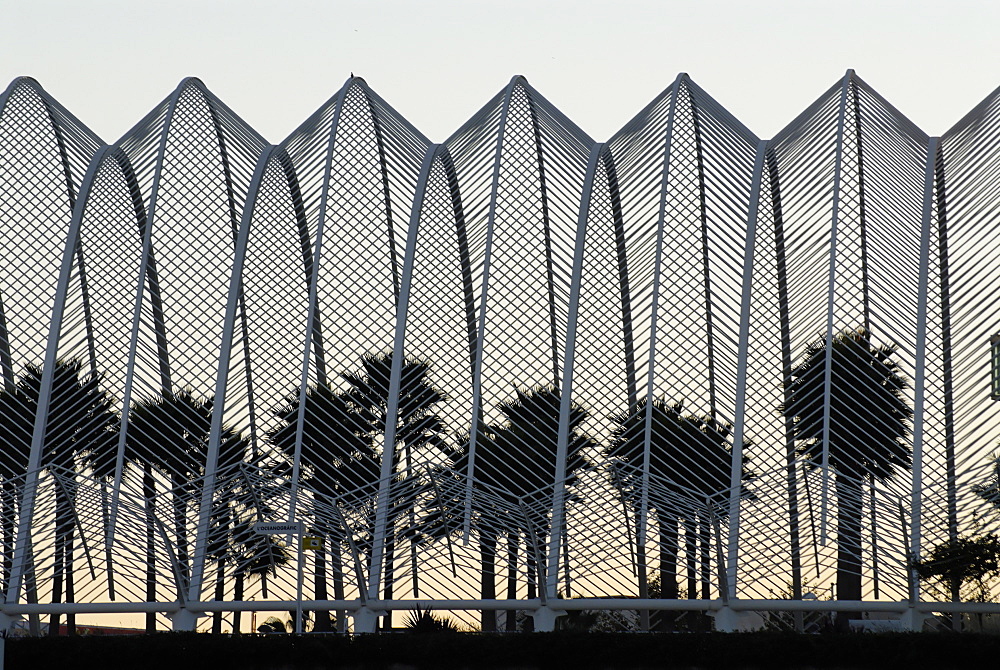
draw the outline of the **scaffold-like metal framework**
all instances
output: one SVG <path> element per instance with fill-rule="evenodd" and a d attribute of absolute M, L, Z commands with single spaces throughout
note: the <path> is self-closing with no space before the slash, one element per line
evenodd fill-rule
<path fill-rule="evenodd" d="M 417 606 L 447 612 L 465 628 L 500 632 L 586 625 L 595 630 L 819 629 L 868 618 L 902 630 L 963 623 L 962 614 L 1000 614 L 994 578 L 935 579 L 920 571 L 934 551 L 1000 531 L 1000 306 L 1000 88 L 941 137 L 929 137 L 850 70 L 776 137 L 762 141 L 684 73 L 607 142 L 596 142 L 518 75 L 443 144 L 426 138 L 355 76 L 283 142 L 272 146 L 196 79 L 187 79 L 121 139 L 107 145 L 28 77 L 14 80 L 0 97 L 0 545 L 3 599 L 0 624 L 51 633 L 104 614 L 127 615 L 145 629 L 254 630 L 256 613 L 274 613 L 296 630 L 371 632 L 396 626 Z M 277 535 L 261 525 L 291 523 Z"/>

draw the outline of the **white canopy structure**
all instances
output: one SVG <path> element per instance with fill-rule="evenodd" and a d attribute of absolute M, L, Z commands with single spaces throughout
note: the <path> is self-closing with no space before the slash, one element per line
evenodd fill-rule
<path fill-rule="evenodd" d="M 516 629 L 519 611 L 543 631 L 569 610 L 635 611 L 637 628 L 668 630 L 718 629 L 758 624 L 806 630 L 810 612 L 891 612 L 912 630 L 931 612 L 1000 611 L 967 589 L 918 581 L 912 562 L 937 545 L 997 529 L 1000 419 L 993 346 L 1000 328 L 1000 89 L 939 138 L 926 135 L 850 70 L 775 138 L 760 140 L 684 73 L 606 143 L 593 140 L 518 75 L 443 144 L 432 143 L 356 76 L 279 145 L 269 144 L 196 79 L 187 79 L 121 139 L 106 145 L 30 78 L 15 79 L 0 97 L 0 548 L 3 560 L 3 624 L 24 616 L 60 624 L 92 612 L 145 614 L 147 627 L 248 629 L 248 611 L 312 611 L 312 629 L 370 631 L 416 605 L 446 610 L 482 631 Z M 254 533 L 255 523 L 299 521 L 321 549 L 301 549 L 298 537 Z"/>

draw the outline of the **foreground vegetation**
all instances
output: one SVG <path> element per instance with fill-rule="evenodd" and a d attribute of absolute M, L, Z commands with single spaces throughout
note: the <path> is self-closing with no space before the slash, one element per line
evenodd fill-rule
<path fill-rule="evenodd" d="M 317 670 L 324 667 L 356 670 L 489 668 L 527 670 L 570 667 L 583 669 L 722 668 L 850 669 L 871 668 L 971 668 L 1000 657 L 1000 636 L 969 634 L 840 634 L 818 635 L 774 634 L 573 634 L 489 635 L 407 634 L 368 636 L 290 636 L 284 635 L 227 637 L 188 633 L 139 636 L 36 638 L 9 640 L 6 646 L 8 670 L 60 667 L 114 669 L 119 668 L 166 669 Z"/>

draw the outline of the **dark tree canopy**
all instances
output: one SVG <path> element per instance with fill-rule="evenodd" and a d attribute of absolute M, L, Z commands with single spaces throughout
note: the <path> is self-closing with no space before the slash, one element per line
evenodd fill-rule
<path fill-rule="evenodd" d="M 71 471 L 79 465 L 93 468 L 99 476 L 106 476 L 109 459 L 109 449 L 112 444 L 117 421 L 110 399 L 100 387 L 100 376 L 85 372 L 80 360 L 57 361 L 54 369 L 41 465 L 45 467 L 56 467 Z M 0 455 L 6 474 L 19 475 L 26 470 L 33 434 L 43 375 L 42 366 L 27 365 L 12 389 L 0 393 L 0 415 L 3 425 L 0 435 Z"/>
<path fill-rule="evenodd" d="M 834 336 L 830 353 L 829 442 L 829 464 L 842 474 L 859 479 L 867 477 L 882 481 L 889 478 L 899 469 L 909 469 L 911 462 L 910 447 L 906 440 L 913 414 L 905 395 L 907 382 L 894 359 L 896 346 L 874 346 L 868 333 L 863 329 L 844 331 Z M 827 341 L 823 338 L 808 346 L 801 363 L 794 367 L 786 387 L 787 401 L 780 411 L 792 418 L 794 435 L 800 453 L 817 466 L 822 460 L 824 437 L 824 409 L 826 397 Z"/>
<path fill-rule="evenodd" d="M 937 579 L 948 586 L 959 586 L 967 582 L 981 582 L 984 578 L 1000 574 L 1000 538 L 991 533 L 977 537 L 960 537 L 936 545 L 925 559 L 914 563 L 918 576 L 922 579 Z"/>
<path fill-rule="evenodd" d="M 561 404 L 561 391 L 551 386 L 540 386 L 529 390 L 517 389 L 515 398 L 496 406 L 505 419 L 501 424 L 489 427 L 478 443 L 475 464 L 475 478 L 512 498 L 522 498 L 534 495 L 552 485 L 556 467 Z M 572 483 L 577 473 L 588 464 L 584 454 L 593 444 L 593 439 L 581 432 L 580 427 L 588 416 L 587 410 L 575 403 L 570 403 L 566 472 L 568 482 Z"/>
<path fill-rule="evenodd" d="M 687 499 L 701 506 L 707 499 L 717 504 L 728 499 L 731 482 L 732 448 L 730 442 L 732 425 L 707 416 L 686 413 L 682 402 L 669 403 L 661 399 L 654 399 L 650 411 L 649 471 L 653 477 L 666 483 L 672 497 Z M 638 478 L 644 467 L 647 418 L 647 401 L 643 398 L 634 410 L 611 416 L 614 427 L 611 442 L 604 454 L 619 466 L 612 470 L 613 483 L 629 497 L 640 484 Z M 671 503 L 660 500 L 654 495 L 650 498 L 655 509 L 669 507 Z M 741 478 L 746 482 L 751 476 L 745 468 Z"/>

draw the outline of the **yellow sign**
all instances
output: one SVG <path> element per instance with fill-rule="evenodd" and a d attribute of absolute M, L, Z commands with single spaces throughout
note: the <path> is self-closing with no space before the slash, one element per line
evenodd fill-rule
<path fill-rule="evenodd" d="M 323 542 L 321 537 L 310 537 L 306 536 L 302 538 L 302 550 L 321 550 L 323 547 Z"/>

